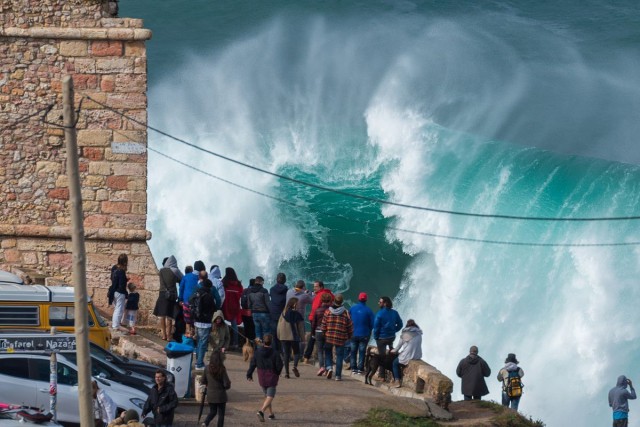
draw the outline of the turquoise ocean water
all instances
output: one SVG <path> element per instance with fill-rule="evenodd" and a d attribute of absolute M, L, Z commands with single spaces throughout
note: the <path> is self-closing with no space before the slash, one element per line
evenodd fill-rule
<path fill-rule="evenodd" d="M 271 171 L 327 187 L 392 202 L 453 211 L 533 217 L 619 217 L 640 215 L 640 149 L 637 142 L 640 131 L 640 6 L 637 2 L 429 1 L 191 1 L 121 0 L 121 16 L 142 18 L 155 35 L 148 44 L 150 124 L 202 147 Z M 638 363 L 640 245 L 569 246 L 640 242 L 637 220 L 564 222 L 469 217 L 378 204 L 294 184 L 229 163 L 150 132 L 149 146 L 208 173 L 270 196 L 265 197 L 225 183 L 152 152 L 149 156 L 149 228 L 153 233 L 151 247 L 156 260 L 174 253 L 182 266 L 197 259 L 235 267 L 244 283 L 259 273 L 272 282 L 278 270 L 286 272 L 290 281 L 322 279 L 352 301 L 360 291 L 368 291 L 372 304 L 378 296 L 390 294 L 404 319 L 413 318 L 424 329 L 423 357 L 453 379 L 457 362 L 474 343 L 495 372 L 488 380 L 492 399 L 499 400 L 499 384 L 494 378 L 508 352 L 516 352 L 526 373 L 521 410 L 554 426 L 599 426 L 611 423 L 606 394 L 620 373 L 640 381 Z M 630 425 L 640 427 L 640 409 L 633 402 Z M 455 378 L 454 400 L 461 398 L 459 381 Z"/>

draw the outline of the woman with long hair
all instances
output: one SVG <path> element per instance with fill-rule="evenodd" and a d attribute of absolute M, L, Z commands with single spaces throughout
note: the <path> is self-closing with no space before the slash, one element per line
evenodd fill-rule
<path fill-rule="evenodd" d="M 393 374 L 393 383 L 396 383 L 395 387 L 399 389 L 402 385 L 402 370 L 408 365 L 410 360 L 419 360 L 422 356 L 422 331 L 413 319 L 409 319 L 401 333 L 400 338 L 400 346 L 396 349 L 390 351 L 393 353 L 398 353 L 398 357 L 393 360 L 392 370 Z"/>
<path fill-rule="evenodd" d="M 228 399 L 226 390 L 230 389 L 231 383 L 224 363 L 222 352 L 218 350 L 214 350 L 211 354 L 209 364 L 202 378 L 202 384 L 208 387 L 206 396 L 209 407 L 209 413 L 200 427 L 208 427 L 213 418 L 218 417 L 217 427 L 223 427 L 224 423 L 226 404 Z"/>
<path fill-rule="evenodd" d="M 111 276 L 112 283 L 111 287 L 113 291 L 115 306 L 112 318 L 112 330 L 119 330 L 124 313 L 125 301 L 128 294 L 127 287 L 128 280 L 126 274 L 128 262 L 128 257 L 125 253 L 118 256 L 117 264 L 112 267 Z"/>
<path fill-rule="evenodd" d="M 300 356 L 300 343 L 304 336 L 304 320 L 302 315 L 296 310 L 299 299 L 295 297 L 291 297 L 287 302 L 278 322 L 277 330 L 278 338 L 282 343 L 284 354 L 285 378 L 289 378 L 289 361 L 293 350 L 293 372 L 296 377 L 300 376 L 299 372 L 297 368 Z"/>
<path fill-rule="evenodd" d="M 225 292 L 225 297 L 224 302 L 222 305 L 222 310 L 225 320 L 229 321 L 231 325 L 231 329 L 232 333 L 230 350 L 238 350 L 238 324 L 242 323 L 242 313 L 240 303 L 243 291 L 242 285 L 238 278 L 234 269 L 230 267 L 226 267 L 225 271 L 225 275 L 222 281 Z"/>
<path fill-rule="evenodd" d="M 247 381 L 253 381 L 252 375 L 257 367 L 258 373 L 258 377 L 259 383 L 263 390 L 265 398 L 261 408 L 257 413 L 259 421 L 265 422 L 265 411 L 269 412 L 269 419 L 274 420 L 275 416 L 273 411 L 272 404 L 276 394 L 276 389 L 283 366 L 282 358 L 272 347 L 273 337 L 270 333 L 263 336 L 263 346 L 258 347 L 251 360 L 249 369 L 247 372 Z"/>

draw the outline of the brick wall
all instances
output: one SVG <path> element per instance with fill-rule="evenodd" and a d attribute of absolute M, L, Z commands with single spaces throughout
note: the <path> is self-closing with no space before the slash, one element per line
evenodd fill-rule
<path fill-rule="evenodd" d="M 61 124 L 62 106 L 62 79 L 66 74 L 73 77 L 77 107 L 85 94 L 144 123 L 147 119 L 147 81 L 145 41 L 151 37 L 150 31 L 143 28 L 141 19 L 113 18 L 117 2 L 105 0 L 0 0 L 0 175 L 0 269 L 9 270 L 17 268 L 33 276 L 45 277 L 52 282 L 71 283 L 71 242 L 69 194 L 66 171 L 66 154 L 63 129 L 55 125 Z M 147 244 L 151 236 L 146 229 L 147 173 L 147 154 L 117 154 L 112 151 L 112 143 L 131 142 L 147 145 L 146 128 L 84 98 L 77 128 L 87 254 L 88 287 L 100 307 L 105 305 L 110 269 L 121 252 L 129 254 L 129 274 L 141 291 L 142 315 L 146 318 L 155 301 L 158 283 L 157 270 Z M 38 117 L 16 124 L 19 120 L 51 104 L 53 108 L 47 116 L 48 125 Z"/>

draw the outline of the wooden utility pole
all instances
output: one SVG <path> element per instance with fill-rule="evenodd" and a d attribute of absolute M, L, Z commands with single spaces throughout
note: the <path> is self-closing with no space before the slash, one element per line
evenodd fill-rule
<path fill-rule="evenodd" d="M 82 198 L 80 184 L 78 154 L 76 135 L 76 122 L 74 108 L 74 98 L 73 81 L 70 76 L 64 76 L 63 81 L 63 112 L 67 158 L 67 171 L 70 200 L 72 227 L 73 280 L 74 290 L 74 310 L 75 316 L 74 325 L 77 349 L 77 364 L 79 371 L 79 413 L 81 426 L 94 427 L 91 379 L 91 363 L 89 347 L 88 312 L 88 301 L 86 281 L 86 260 L 84 236 Z"/>

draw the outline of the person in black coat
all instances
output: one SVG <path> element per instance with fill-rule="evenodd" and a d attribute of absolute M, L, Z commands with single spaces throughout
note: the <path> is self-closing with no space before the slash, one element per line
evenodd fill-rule
<path fill-rule="evenodd" d="M 143 420 L 147 414 L 152 413 L 154 417 L 154 425 L 161 426 L 171 427 L 173 422 L 174 412 L 178 405 L 178 397 L 172 385 L 168 382 L 165 374 L 161 369 L 155 372 L 155 381 L 156 383 L 150 391 L 142 411 Z"/>
<path fill-rule="evenodd" d="M 269 293 L 270 298 L 269 309 L 271 321 L 270 330 L 274 338 L 274 346 L 277 352 L 282 352 L 281 344 L 276 334 L 279 317 L 283 311 L 286 304 L 286 296 L 288 289 L 286 285 L 286 275 L 281 272 L 277 274 L 276 280 L 276 284 L 270 288 Z"/>
<path fill-rule="evenodd" d="M 456 370 L 456 375 L 462 379 L 462 393 L 464 396 L 464 400 L 481 400 L 482 396 L 490 394 L 484 378 L 490 376 L 491 370 L 487 363 L 478 354 L 478 350 L 477 346 L 471 346 L 468 356 L 460 361 Z"/>

